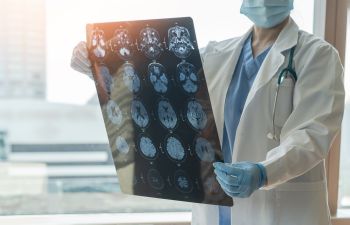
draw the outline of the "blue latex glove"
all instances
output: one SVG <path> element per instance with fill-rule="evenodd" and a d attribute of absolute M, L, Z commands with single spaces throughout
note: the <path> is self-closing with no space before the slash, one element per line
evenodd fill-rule
<path fill-rule="evenodd" d="M 267 180 L 266 175 L 266 171 L 264 166 L 260 164 L 248 162 L 241 162 L 232 164 L 228 163 L 215 162 L 213 165 L 215 169 L 214 171 L 217 176 L 217 180 L 226 194 L 232 197 L 238 197 L 245 198 L 250 196 L 253 192 L 266 184 Z"/>

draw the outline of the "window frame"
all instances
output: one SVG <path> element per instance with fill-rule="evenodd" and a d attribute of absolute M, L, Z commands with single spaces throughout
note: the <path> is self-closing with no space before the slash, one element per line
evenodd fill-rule
<path fill-rule="evenodd" d="M 43 215 L 30 215 L 8 216 L 0 216 L 0 224 L 13 225 L 31 224 L 40 225 L 44 225 L 71 224 L 101 225 L 123 225 L 130 224 L 147 225 L 151 224 L 158 225 L 190 225 L 191 221 L 191 212 L 160 212 L 158 213 L 108 213 L 86 214 L 65 214 Z"/>
<path fill-rule="evenodd" d="M 347 10 L 350 6 L 350 0 L 315 0 L 314 5 L 314 34 L 323 38 L 337 49 L 341 60 L 344 66 L 345 60 L 346 42 Z M 341 136 L 340 133 L 335 139 L 330 150 L 329 155 L 325 162 L 326 166 L 327 181 L 328 187 L 328 194 L 329 206 L 332 218 L 332 225 L 341 225 L 350 224 L 350 217 L 342 218 L 337 216 L 338 202 L 339 175 L 340 157 L 340 146 Z M 110 214 L 99 214 L 55 215 L 40 215 L 28 216 L 24 215 L 14 216 L 0 216 L 0 223 L 7 221 L 6 224 L 20 224 L 28 220 L 36 221 L 36 224 L 47 224 L 48 221 L 61 221 L 64 223 L 71 221 L 73 217 L 77 221 L 83 221 L 87 222 L 86 218 L 110 218 L 103 224 L 118 224 L 115 219 L 121 215 L 112 213 Z M 167 221 L 173 224 L 190 224 L 190 216 L 191 212 L 187 212 L 183 220 L 180 217 L 178 222 L 174 221 Z M 154 224 L 170 224 L 166 222 L 157 222 L 153 221 Z M 89 224 L 101 224 L 101 220 L 98 222 L 94 223 L 90 221 Z M 149 223 L 151 221 L 145 221 L 145 223 Z M 67 222 L 63 222 L 65 218 Z"/>
<path fill-rule="evenodd" d="M 347 11 L 350 6 L 350 0 L 315 0 L 315 15 L 320 16 L 314 20 L 323 21 L 317 26 L 321 27 L 318 31 L 320 32 L 320 36 L 323 36 L 325 40 L 334 46 L 338 51 L 342 64 L 345 65 L 347 19 Z M 340 160 L 340 154 L 341 132 L 340 132 L 335 139 L 331 147 L 326 163 L 326 168 L 328 192 L 328 201 L 333 225 L 341 225 L 350 223 L 350 217 L 342 218 L 337 215 L 338 205 L 339 178 Z"/>

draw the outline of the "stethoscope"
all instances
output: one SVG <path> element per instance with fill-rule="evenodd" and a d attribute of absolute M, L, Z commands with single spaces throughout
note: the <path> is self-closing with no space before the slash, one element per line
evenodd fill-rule
<path fill-rule="evenodd" d="M 277 87 L 274 100 L 273 109 L 272 121 L 273 133 L 268 133 L 267 137 L 270 139 L 275 140 L 277 140 L 275 124 L 275 120 L 277 103 L 280 87 L 286 77 L 290 76 L 295 84 L 295 83 L 297 80 L 297 75 L 295 69 L 293 68 L 293 64 L 294 54 L 296 46 L 295 46 L 290 50 L 288 66 L 281 71 L 278 77 L 277 83 Z"/>

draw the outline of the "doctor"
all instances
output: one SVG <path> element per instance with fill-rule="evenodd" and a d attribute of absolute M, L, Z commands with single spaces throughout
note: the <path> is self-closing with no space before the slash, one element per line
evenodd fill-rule
<path fill-rule="evenodd" d="M 328 43 L 299 29 L 289 15 L 293 7 L 293 0 L 243 0 L 241 10 L 255 25 L 241 37 L 219 42 L 210 42 L 201 53 L 213 110 L 226 163 L 214 163 L 217 179 L 225 192 L 233 198 L 235 204 L 232 208 L 200 204 L 193 204 L 192 225 L 252 225 L 256 224 L 271 225 L 331 225 L 327 199 L 327 191 L 324 161 L 335 137 L 339 134 L 342 118 L 344 103 L 343 70 L 337 51 Z M 82 42 L 74 49 L 71 66 L 78 71 L 91 75 L 91 65 L 87 56 L 86 44 Z"/>

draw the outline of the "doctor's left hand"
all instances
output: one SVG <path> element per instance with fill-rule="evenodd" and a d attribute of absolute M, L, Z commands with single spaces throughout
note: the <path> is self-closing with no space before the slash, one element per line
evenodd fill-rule
<path fill-rule="evenodd" d="M 260 164 L 248 162 L 228 163 L 215 162 L 213 165 L 215 169 L 214 171 L 217 176 L 217 180 L 226 194 L 232 197 L 236 197 L 245 198 L 250 196 L 253 192 L 266 184 L 266 174 L 265 167 Z"/>

